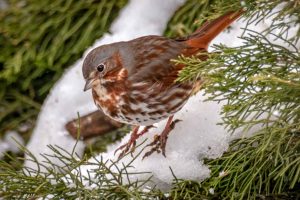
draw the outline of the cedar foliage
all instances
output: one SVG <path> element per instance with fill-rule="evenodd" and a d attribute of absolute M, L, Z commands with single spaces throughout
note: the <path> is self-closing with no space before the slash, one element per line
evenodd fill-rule
<path fill-rule="evenodd" d="M 223 119 L 221 123 L 231 131 L 238 129 L 246 131 L 254 127 L 262 126 L 253 137 L 239 139 L 233 142 L 228 151 L 220 158 L 213 160 L 207 161 L 212 171 L 212 176 L 199 185 L 200 194 L 204 194 L 210 197 L 216 196 L 222 199 L 257 199 L 265 197 L 283 199 L 295 199 L 300 198 L 300 97 L 300 56 L 299 52 L 300 8 L 299 1 L 287 1 L 282 5 L 282 1 L 272 0 L 270 1 L 261 1 L 243 2 L 248 9 L 245 15 L 245 23 L 251 24 L 274 16 L 271 26 L 261 33 L 246 29 L 247 33 L 240 38 L 244 41 L 242 46 L 233 48 L 222 45 L 214 45 L 214 52 L 207 54 L 208 59 L 204 62 L 194 57 L 190 58 L 181 57 L 176 62 L 188 66 L 182 71 L 178 81 L 190 80 L 200 76 L 204 81 L 204 89 L 209 101 L 217 101 L 226 100 L 227 104 L 222 108 Z M 214 195 L 209 193 L 208 188 L 214 189 Z M 185 185 L 185 181 L 178 184 L 180 188 Z M 295 34 L 291 35 L 290 29 L 294 28 Z M 279 34 L 274 35 L 273 30 L 279 30 Z M 185 186 L 183 194 L 187 191 Z M 176 188 L 174 194 L 177 194 Z M 220 6 L 218 10 L 222 10 Z"/>

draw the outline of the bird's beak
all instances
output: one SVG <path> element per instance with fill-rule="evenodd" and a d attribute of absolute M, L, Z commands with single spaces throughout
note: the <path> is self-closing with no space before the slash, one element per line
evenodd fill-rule
<path fill-rule="evenodd" d="M 86 82 L 84 89 L 84 91 L 86 91 L 92 88 L 93 84 L 93 82 L 97 79 L 91 78 L 93 79 L 87 79 Z"/>

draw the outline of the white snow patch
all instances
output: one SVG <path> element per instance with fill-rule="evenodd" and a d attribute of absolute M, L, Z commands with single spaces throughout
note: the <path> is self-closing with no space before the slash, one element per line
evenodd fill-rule
<path fill-rule="evenodd" d="M 7 2 L 4 0 L 0 0 L 0 10 L 3 10 L 7 8 L 8 6 Z"/>
<path fill-rule="evenodd" d="M 6 133 L 4 137 L 4 141 L 9 145 L 9 150 L 13 152 L 13 153 L 17 153 L 20 152 L 20 144 L 22 147 L 25 143 L 22 137 L 15 131 L 10 131 L 6 132 Z"/>
<path fill-rule="evenodd" d="M 0 159 L 3 157 L 5 152 L 12 151 L 10 152 L 16 153 L 20 152 L 20 148 L 19 150 L 20 145 L 23 146 L 25 142 L 24 141 L 22 137 L 15 131 L 7 131 L 4 136 L 2 141 L 1 139 L 0 142 Z"/>
<path fill-rule="evenodd" d="M 7 143 L 0 139 L 0 160 L 9 149 L 9 145 Z"/>

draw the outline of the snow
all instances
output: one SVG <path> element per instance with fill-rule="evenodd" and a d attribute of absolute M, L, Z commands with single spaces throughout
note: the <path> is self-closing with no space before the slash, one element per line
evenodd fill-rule
<path fill-rule="evenodd" d="M 143 160 L 139 156 L 131 165 L 134 167 L 128 169 L 129 172 L 151 172 L 151 174 L 142 174 L 130 175 L 130 179 L 145 179 L 149 176 L 152 176 L 152 183 L 162 189 L 168 189 L 174 177 L 170 169 L 170 167 L 178 179 L 187 179 L 199 181 L 209 177 L 210 170 L 203 163 L 203 158 L 216 158 L 222 155 L 228 147 L 230 141 L 235 138 L 244 136 L 239 129 L 232 136 L 221 126 L 216 124 L 222 121 L 220 113 L 222 105 L 226 102 L 217 103 L 215 102 L 203 102 L 207 97 L 203 96 L 203 92 L 199 92 L 198 94 L 190 98 L 185 106 L 175 115 L 174 119 L 180 120 L 172 131 L 169 137 L 166 148 L 166 158 L 161 155 L 155 153 Z M 83 92 L 84 82 L 81 73 L 82 59 L 81 59 L 70 68 L 52 90 L 44 104 L 31 140 L 28 145 L 29 150 L 41 161 L 42 157 L 38 154 L 43 153 L 52 154 L 45 146 L 52 143 L 58 145 L 69 151 L 71 151 L 75 143 L 64 128 L 65 123 L 77 117 L 77 112 L 83 115 L 96 110 L 91 94 Z M 174 12 L 185 1 L 163 0 L 131 0 L 127 6 L 122 11 L 120 15 L 113 24 L 110 30 L 112 34 L 106 34 L 89 49 L 85 53 L 85 55 L 93 48 L 99 45 L 123 40 L 128 40 L 139 36 L 152 34 L 161 35 L 168 21 Z M 242 44 L 242 40 L 238 38 L 244 31 L 240 28 L 245 25 L 241 19 L 238 22 L 234 23 L 230 32 L 226 31 L 218 36 L 212 43 L 213 44 L 223 43 L 229 46 L 238 46 Z M 140 146 L 133 155 L 135 155 L 144 147 L 153 140 L 154 136 L 162 131 L 166 121 L 165 120 L 153 125 L 157 128 L 150 129 L 149 132 L 138 140 L 138 144 L 147 139 L 147 141 Z M 117 147 L 129 140 L 129 133 L 121 142 L 110 146 L 107 152 L 96 157 L 97 160 L 117 160 L 114 152 Z M 79 167 L 81 175 L 87 177 L 93 174 L 94 165 L 88 165 Z M 256 25 L 250 25 L 254 30 L 259 31 L 266 29 L 272 23 L 267 21 L 263 21 Z M 132 157 L 128 155 L 121 160 L 117 165 L 121 167 L 132 161 Z M 75 151 L 80 155 L 85 145 L 80 141 Z M 245 135 L 251 135 L 261 127 L 257 126 L 249 130 Z M 95 185 L 90 185 L 87 182 L 83 184 L 89 188 Z M 32 167 L 32 163 L 27 162 L 26 165 Z M 224 171 L 220 176 L 227 175 Z M 60 164 L 55 159 L 51 161 Z M 214 50 L 210 45 L 209 51 Z M 96 162 L 92 158 L 89 162 Z M 149 146 L 145 151 L 149 150 Z"/>
<path fill-rule="evenodd" d="M 7 2 L 4 0 L 0 0 L 0 10 L 3 10 L 7 8 L 8 6 Z"/>
<path fill-rule="evenodd" d="M 4 141 L 3 142 L 0 138 L 0 160 L 9 149 L 9 145 Z"/>
<path fill-rule="evenodd" d="M 7 131 L 4 136 L 2 141 L 0 138 L 0 159 L 5 155 L 3 154 L 9 151 L 15 153 L 19 153 L 20 151 L 19 147 L 22 146 L 24 146 L 24 142 L 25 143 L 22 137 L 15 131 Z"/>

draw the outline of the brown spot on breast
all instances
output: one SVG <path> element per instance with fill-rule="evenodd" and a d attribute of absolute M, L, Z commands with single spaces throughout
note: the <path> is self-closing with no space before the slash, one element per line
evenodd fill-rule
<path fill-rule="evenodd" d="M 108 94 L 112 95 L 119 96 L 126 91 L 126 89 L 125 84 L 121 81 L 117 81 L 113 82 L 107 82 L 102 84 L 102 86 L 106 89 Z"/>
<path fill-rule="evenodd" d="M 185 101 L 187 99 L 182 100 L 184 101 L 179 102 L 176 104 L 168 108 L 169 111 L 170 109 L 171 113 L 173 111 L 177 112 L 178 109 L 181 108 L 181 107 Z"/>
<path fill-rule="evenodd" d="M 155 110 L 157 111 L 150 112 L 147 114 L 152 115 L 161 115 L 165 112 L 162 110 Z"/>
<path fill-rule="evenodd" d="M 121 106 L 121 111 L 124 115 L 131 114 L 132 115 L 140 113 L 142 110 L 140 109 L 135 109 L 135 110 L 130 107 L 130 105 L 126 104 Z"/>
<path fill-rule="evenodd" d="M 140 102 L 142 101 L 139 101 L 131 96 L 127 96 L 126 101 L 128 102 L 125 102 L 126 104 L 129 103 L 136 105 Z"/>
<path fill-rule="evenodd" d="M 125 116 L 125 118 L 129 121 L 133 120 L 132 119 L 132 118 Z"/>
<path fill-rule="evenodd" d="M 184 99 L 185 96 L 189 96 L 187 95 L 188 93 L 186 92 L 177 92 L 173 94 L 162 100 L 161 99 L 162 104 L 167 104 L 175 99 Z"/>
<path fill-rule="evenodd" d="M 116 117 L 118 114 L 118 110 L 116 104 L 116 102 L 114 98 L 110 98 L 106 100 L 101 99 L 97 94 L 96 91 L 92 90 L 92 93 L 94 101 L 96 105 L 98 104 L 102 109 L 107 111 L 109 113 L 106 113 L 112 117 Z"/>

